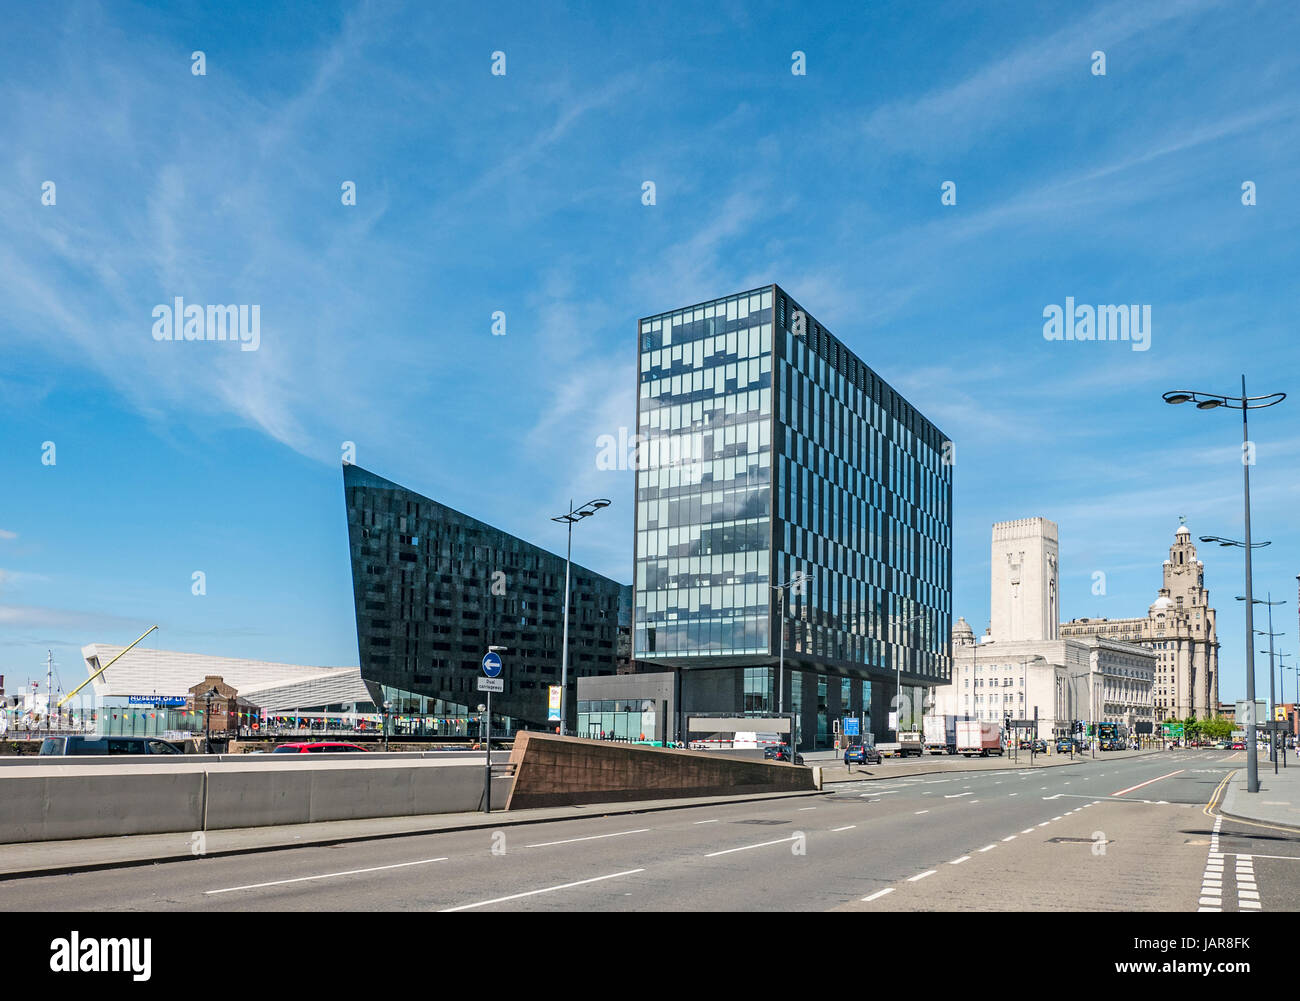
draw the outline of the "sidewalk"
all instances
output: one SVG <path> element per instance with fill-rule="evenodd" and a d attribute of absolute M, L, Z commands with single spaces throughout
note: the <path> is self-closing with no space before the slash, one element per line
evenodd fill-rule
<path fill-rule="evenodd" d="M 879 765 L 844 765 L 841 757 L 813 761 L 811 754 L 804 755 L 806 763 L 823 767 L 823 785 L 839 782 L 871 780 L 887 780 L 916 775 L 960 773 L 988 770 L 1024 770 L 1075 764 L 1092 760 L 1090 752 L 1076 753 L 1073 758 L 1068 754 L 1048 753 L 1035 755 L 1031 766 L 1029 752 L 1021 750 L 1018 763 L 1014 755 L 971 758 L 950 755 L 924 756 L 920 758 L 887 759 Z M 1160 750 L 1097 752 L 1097 761 L 1118 760 L 1152 754 L 1162 754 Z"/>
<path fill-rule="evenodd" d="M 1287 751 L 1286 760 L 1287 767 L 1281 767 L 1282 759 L 1278 760 L 1278 774 L 1274 775 L 1273 764 L 1262 751 L 1258 762 L 1259 791 L 1253 795 L 1246 792 L 1246 769 L 1244 761 L 1229 783 L 1219 811 L 1228 817 L 1300 829 L 1300 761 L 1293 752 Z"/>
<path fill-rule="evenodd" d="M 302 824 L 284 826 L 22 843 L 0 844 L 0 882 L 7 879 L 188 860 L 192 858 L 243 854 L 313 845 L 322 846 L 359 841 L 487 828 L 494 829 L 543 822 L 589 819 L 593 817 L 662 811 L 682 808 L 822 795 L 820 790 L 798 792 L 716 797 L 667 799 L 483 813 L 465 813 Z"/>

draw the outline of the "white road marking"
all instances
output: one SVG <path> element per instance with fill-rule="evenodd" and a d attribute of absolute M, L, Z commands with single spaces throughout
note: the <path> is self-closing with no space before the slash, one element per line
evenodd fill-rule
<path fill-rule="evenodd" d="M 860 899 L 864 902 L 868 902 L 873 901 L 890 893 L 894 892 L 894 888 L 890 887 L 876 892 L 866 897 Z"/>
<path fill-rule="evenodd" d="M 997 844 L 991 844 L 978 850 L 981 854 L 997 847 Z"/>
<path fill-rule="evenodd" d="M 615 878 L 645 872 L 643 868 L 634 869 L 559 885 L 525 892 L 456 907 L 443 909 L 444 913 L 455 912 L 555 891 Z"/>
<path fill-rule="evenodd" d="M 375 867 L 280 880 L 213 890 L 205 891 L 205 895 L 211 895 L 292 883 L 351 875 L 439 862 L 449 860 L 446 857 L 435 858 Z"/>
<path fill-rule="evenodd" d="M 697 825 L 715 823 L 720 822 L 716 817 L 715 819 L 693 822 Z"/>
<path fill-rule="evenodd" d="M 793 835 L 788 837 L 767 842 L 735 848 L 720 851 L 707 854 L 703 857 L 710 858 L 731 853 L 749 850 L 773 845 L 793 841 L 802 835 Z"/>
<path fill-rule="evenodd" d="M 1014 834 L 1009 836 L 1002 839 L 1003 842 L 1008 842 L 1012 840 L 1016 839 L 1017 835 Z"/>
<path fill-rule="evenodd" d="M 934 874 L 937 870 L 928 870 L 912 877 L 909 877 L 907 881 L 912 882 L 916 882 L 929 876 Z"/>
<path fill-rule="evenodd" d="M 814 807 L 807 807 L 805 808 L 799 808 L 799 812 L 803 812 L 817 809 Z"/>
<path fill-rule="evenodd" d="M 956 794 L 946 794 L 944 798 L 958 798 L 971 795 L 968 791 Z"/>
<path fill-rule="evenodd" d="M 969 855 L 965 855 L 948 863 L 951 865 L 957 865 L 962 863 L 970 859 L 972 857 Z"/>
<path fill-rule="evenodd" d="M 1023 830 L 1021 833 L 1022 834 L 1034 833 L 1034 828 L 1031 827 L 1031 828 Z"/>
<path fill-rule="evenodd" d="M 1173 776 L 1182 773 L 1186 769 L 1181 769 L 1156 777 L 1135 785 L 1111 794 L 1113 796 L 1120 796 L 1153 783 Z"/>
<path fill-rule="evenodd" d="M 930 812 L 927 808 L 926 810 L 920 810 L 915 812 L 915 816 L 916 815 L 926 814 Z"/>
<path fill-rule="evenodd" d="M 856 825 L 849 825 L 833 829 L 832 828 L 832 833 L 835 833 L 855 829 Z"/>
<path fill-rule="evenodd" d="M 593 840 L 603 839 L 632 834 L 648 832 L 651 829 L 636 829 L 627 831 L 555 841 L 551 842 L 530 844 L 523 846 L 526 848 L 534 848 L 551 846 Z"/>

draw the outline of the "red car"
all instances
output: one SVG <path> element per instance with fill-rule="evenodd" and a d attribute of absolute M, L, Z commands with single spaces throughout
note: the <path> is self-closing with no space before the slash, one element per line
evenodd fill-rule
<path fill-rule="evenodd" d="M 300 742 L 281 744 L 274 748 L 273 753 L 324 753 L 347 752 L 366 752 L 365 748 L 355 744 L 342 742 Z"/>

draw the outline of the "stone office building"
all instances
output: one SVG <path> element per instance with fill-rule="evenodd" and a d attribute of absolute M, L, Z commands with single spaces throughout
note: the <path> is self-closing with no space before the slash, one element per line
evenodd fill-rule
<path fill-rule="evenodd" d="M 1060 626 L 1062 637 L 1095 637 L 1139 644 L 1155 652 L 1157 661 L 1153 698 L 1157 719 L 1211 718 L 1219 707 L 1218 668 L 1219 643 L 1217 639 L 1215 617 L 1204 582 L 1204 571 L 1187 525 L 1180 525 L 1163 567 L 1163 585 L 1144 617 L 1121 619 L 1078 618 Z"/>
<path fill-rule="evenodd" d="M 952 633 L 953 684 L 935 687 L 934 712 L 999 723 L 1007 719 L 1038 719 L 1038 735 L 1044 739 L 1069 735 L 1076 721 L 1120 724 L 1125 734 L 1136 732 L 1136 724 L 1154 722 L 1152 698 L 1157 658 L 1153 652 L 1141 646 L 1101 636 L 1064 637 L 1059 621 L 1059 546 L 1057 525 L 1046 518 L 1026 518 L 995 524 L 992 529 L 989 630 L 979 643 L 966 621 L 960 618 Z"/>

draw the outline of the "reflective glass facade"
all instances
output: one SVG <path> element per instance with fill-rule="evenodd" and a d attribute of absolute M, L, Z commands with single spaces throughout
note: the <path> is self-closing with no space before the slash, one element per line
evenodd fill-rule
<path fill-rule="evenodd" d="M 649 660 L 767 654 L 769 647 L 769 579 L 771 556 L 772 295 L 769 288 L 640 321 L 638 432 L 648 443 L 646 460 L 636 477 L 636 625 L 634 658 Z"/>
<path fill-rule="evenodd" d="M 377 705 L 389 700 L 392 713 L 422 733 L 473 733 L 478 724 L 475 708 L 484 698 L 477 689 L 482 659 L 489 645 L 505 646 L 504 692 L 493 696 L 493 728 L 498 732 L 530 727 L 548 728 L 548 686 L 560 683 L 565 559 L 354 465 L 344 465 L 344 474 L 361 674 Z M 621 632 L 630 628 L 631 588 L 573 564 L 567 706 L 570 727 L 576 722 L 576 678 L 616 673 Z"/>
<path fill-rule="evenodd" d="M 950 676 L 952 466 L 947 438 L 778 286 L 769 286 L 640 320 L 638 331 L 638 431 L 646 441 L 644 467 L 637 471 L 633 654 L 637 661 L 685 668 L 772 666 L 779 652 L 781 625 L 774 586 L 802 571 L 813 579 L 788 595 L 785 620 L 786 708 L 799 710 L 816 693 L 816 720 L 809 710 L 808 739 L 826 740 L 827 674 L 855 680 L 851 692 L 842 683 L 833 688 L 833 706 L 872 708 L 868 678 L 883 682 L 875 694 L 893 693 L 895 671 L 900 665 L 905 686 L 946 684 Z M 773 682 L 745 670 L 744 707 L 776 709 Z M 798 671 L 822 676 L 799 681 Z"/>

